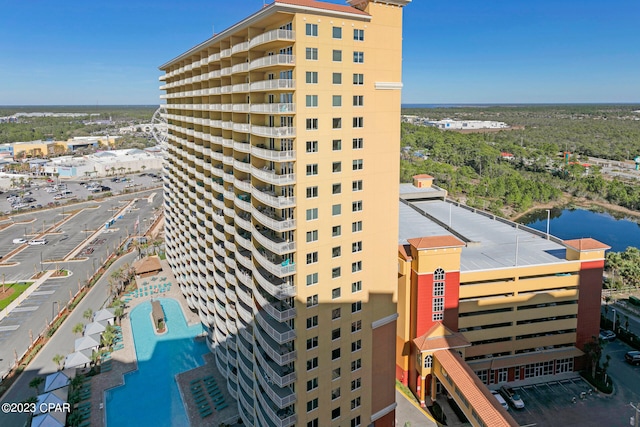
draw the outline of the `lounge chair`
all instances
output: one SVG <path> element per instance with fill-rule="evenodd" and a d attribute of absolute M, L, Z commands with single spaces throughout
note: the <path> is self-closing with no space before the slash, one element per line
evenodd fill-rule
<path fill-rule="evenodd" d="M 194 385 L 195 384 L 199 382 L 200 381 L 202 380 L 199 379 L 194 379 L 190 381 L 190 384 Z"/>
<path fill-rule="evenodd" d="M 211 415 L 213 412 L 211 408 L 201 411 L 200 412 L 201 418 L 205 418 Z"/>
<path fill-rule="evenodd" d="M 216 410 L 219 411 L 220 411 L 228 407 L 228 404 L 225 402 L 220 405 L 216 406 Z"/>

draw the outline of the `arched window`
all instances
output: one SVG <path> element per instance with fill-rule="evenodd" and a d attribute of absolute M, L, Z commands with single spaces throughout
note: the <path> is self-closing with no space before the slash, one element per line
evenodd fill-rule
<path fill-rule="evenodd" d="M 433 280 L 436 281 L 444 281 L 445 279 L 445 271 L 441 268 L 439 268 L 434 271 L 434 276 Z"/>
<path fill-rule="evenodd" d="M 431 368 L 432 366 L 432 362 L 433 358 L 432 355 L 427 355 L 424 359 L 424 368 Z"/>

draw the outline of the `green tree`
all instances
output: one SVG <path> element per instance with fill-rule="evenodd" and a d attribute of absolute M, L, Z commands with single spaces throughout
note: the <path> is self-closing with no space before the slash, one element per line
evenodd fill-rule
<path fill-rule="evenodd" d="M 82 334 L 85 326 L 83 323 L 78 323 L 73 326 L 72 331 L 75 334 Z"/>
<path fill-rule="evenodd" d="M 55 363 L 60 371 L 62 368 L 62 362 L 63 362 L 65 358 L 63 355 L 57 354 L 52 358 L 52 361 Z"/>
<path fill-rule="evenodd" d="M 92 320 L 91 319 L 93 315 L 93 311 L 90 307 L 89 309 L 86 309 L 83 313 L 83 317 L 88 320 Z"/>
<path fill-rule="evenodd" d="M 33 388 L 36 390 L 36 394 L 40 394 L 39 390 L 40 386 L 40 385 L 44 383 L 44 378 L 43 378 L 39 376 L 35 376 L 29 383 L 29 387 Z"/>

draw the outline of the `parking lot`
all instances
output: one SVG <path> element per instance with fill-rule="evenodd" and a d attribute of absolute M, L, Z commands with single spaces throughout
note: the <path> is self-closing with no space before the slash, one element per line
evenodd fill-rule
<path fill-rule="evenodd" d="M 162 186 L 159 170 L 149 172 L 118 177 L 92 178 L 55 179 L 43 177 L 33 179 L 31 187 L 20 189 L 14 189 L 6 191 L 0 197 L 0 213 L 13 214 L 50 206 L 59 205 L 75 200 L 81 201 L 102 196 L 106 193 L 119 194 L 129 191 L 138 191 L 145 188 Z M 90 182 L 100 187 L 97 191 L 86 187 Z M 11 195 L 18 196 L 11 199 Z"/>

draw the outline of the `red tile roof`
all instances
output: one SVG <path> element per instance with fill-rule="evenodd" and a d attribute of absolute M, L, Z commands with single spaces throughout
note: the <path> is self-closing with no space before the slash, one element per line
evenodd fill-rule
<path fill-rule="evenodd" d="M 411 253 L 409 245 L 399 245 L 398 249 L 399 253 L 400 256 L 404 259 L 408 261 L 413 259 L 412 258 Z"/>
<path fill-rule="evenodd" d="M 433 176 L 426 174 L 417 174 L 419 175 L 415 175 L 411 178 L 418 179 L 433 179 Z"/>
<path fill-rule="evenodd" d="M 607 250 L 611 247 L 592 238 L 581 238 L 583 239 L 565 240 L 564 243 L 566 246 L 574 249 L 580 251 L 586 251 Z"/>
<path fill-rule="evenodd" d="M 441 323 L 439 322 L 431 327 L 425 334 L 420 337 L 414 339 L 413 342 L 420 351 L 429 351 L 446 349 L 451 348 L 469 347 L 471 345 L 467 339 L 460 333 L 454 332 L 449 329 Z"/>
<path fill-rule="evenodd" d="M 432 236 L 409 239 L 407 241 L 418 250 L 423 249 L 449 248 L 450 247 L 464 247 L 465 243 L 457 238 L 453 236 L 449 235 L 443 235 L 441 236 Z"/>
<path fill-rule="evenodd" d="M 324 2 L 313 0 L 275 0 L 275 3 L 287 4 L 292 5 L 307 7 L 326 10 L 347 13 L 356 14 L 366 16 L 370 15 L 358 9 L 350 6 L 344 5 L 340 5 Z"/>
<path fill-rule="evenodd" d="M 511 415 L 498 402 L 488 389 L 456 352 L 449 350 L 439 350 L 434 353 L 434 356 L 442 366 L 446 372 L 449 378 L 463 394 L 471 407 L 475 410 L 485 425 L 493 427 L 510 426 L 517 426 L 519 425 Z"/>

